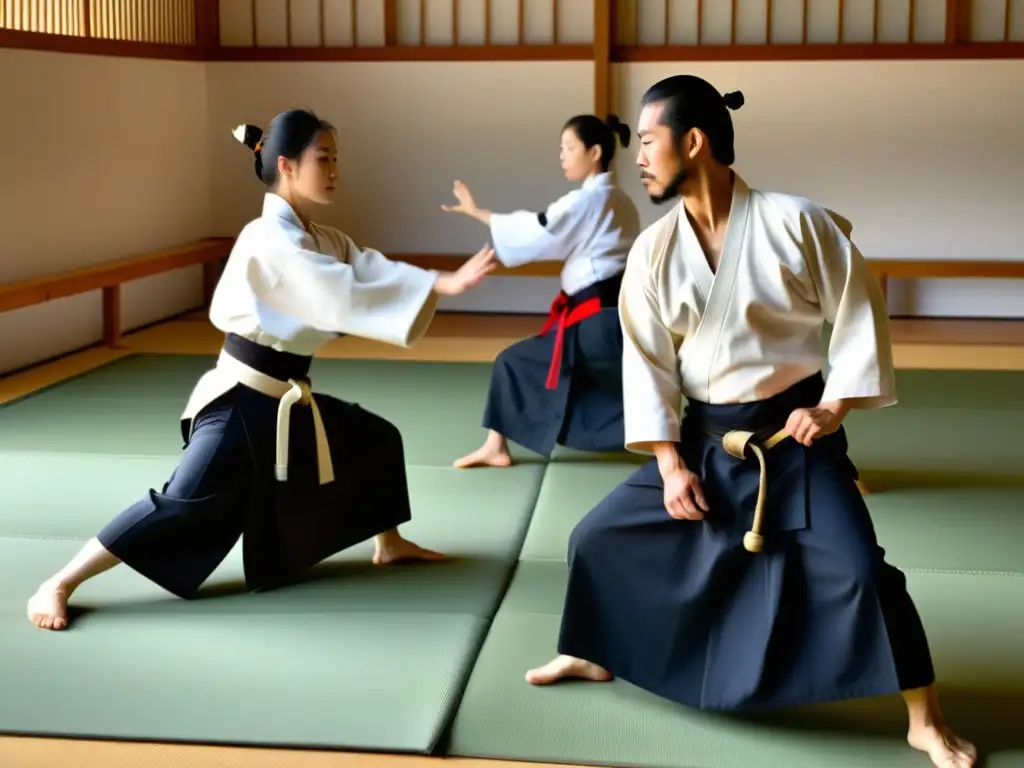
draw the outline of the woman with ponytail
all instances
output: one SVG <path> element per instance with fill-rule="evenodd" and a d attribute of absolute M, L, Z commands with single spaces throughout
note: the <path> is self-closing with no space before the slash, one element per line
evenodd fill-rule
<path fill-rule="evenodd" d="M 562 261 L 561 290 L 551 306 L 548 321 L 539 334 L 506 348 L 495 361 L 482 424 L 489 432 L 483 446 L 453 463 L 457 467 L 485 466 L 502 467 L 512 464 L 506 441 L 513 441 L 541 455 L 549 455 L 557 443 L 579 450 L 606 452 L 623 450 L 624 438 L 621 372 L 622 339 L 617 308 L 620 281 L 629 251 L 640 230 L 639 212 L 630 197 L 616 186 L 612 165 L 617 143 L 629 145 L 630 130 L 613 115 L 604 121 L 593 115 L 576 115 L 563 126 L 560 151 L 561 166 L 567 180 L 581 185 L 539 212 L 492 213 L 479 207 L 465 184 L 456 180 L 453 191 L 458 204 L 441 206 L 445 211 L 461 213 L 488 225 L 497 258 L 508 268 L 538 261 Z"/>
<path fill-rule="evenodd" d="M 59 630 L 68 626 L 67 602 L 72 593 L 88 579 L 122 562 L 176 596 L 192 598 L 242 536 L 245 577 L 249 589 L 269 590 L 296 580 L 314 563 L 372 537 L 375 541 L 375 565 L 444 558 L 405 539 L 397 528 L 411 519 L 402 437 L 394 425 L 354 404 L 311 390 L 309 371 L 314 353 L 329 340 L 348 334 L 408 347 L 422 338 L 433 316 L 438 295 L 457 295 L 478 284 L 495 265 L 492 250 L 484 248 L 455 273 L 438 273 L 390 260 L 375 250 L 360 248 L 344 233 L 311 220 L 312 208 L 331 203 L 337 185 L 336 144 L 331 126 L 309 111 L 293 110 L 276 116 L 267 131 L 241 125 L 233 134 L 252 152 L 256 177 L 267 187 L 261 216 L 245 226 L 236 241 L 210 306 L 210 320 L 226 336 L 217 364 L 199 380 L 180 420 L 185 449 L 179 465 L 161 491 L 151 490 L 115 518 L 61 570 L 43 584 L 28 603 L 29 620 L 41 628 Z"/>

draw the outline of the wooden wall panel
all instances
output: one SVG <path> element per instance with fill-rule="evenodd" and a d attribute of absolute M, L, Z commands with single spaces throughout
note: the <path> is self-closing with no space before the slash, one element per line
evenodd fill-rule
<path fill-rule="evenodd" d="M 0 29 L 50 35 L 173 45 L 193 45 L 195 41 L 195 0 L 54 0 L 0 0 Z"/>
<path fill-rule="evenodd" d="M 218 60 L 363 60 L 369 61 L 454 60 L 595 60 L 595 0 L 0 0 L 0 46 L 133 56 Z M 1024 58 L 1024 0 L 614 0 L 609 61 L 796 60 L 975 58 Z M 209 13 L 201 3 L 213 3 L 217 13 Z"/>
<path fill-rule="evenodd" d="M 856 46 L 857 55 L 872 59 L 872 49 L 862 47 L 867 44 L 885 44 L 876 49 L 879 58 L 941 55 L 952 51 L 933 47 L 945 43 L 1007 43 L 1024 41 L 1024 0 L 620 0 L 616 14 L 615 41 L 621 55 L 626 48 L 626 59 L 636 58 L 636 49 L 658 48 L 657 54 L 640 54 L 641 60 L 655 60 L 658 53 L 670 58 L 750 58 L 752 49 L 743 46 L 817 46 L 812 52 L 821 58 L 846 58 L 852 52 L 835 48 L 840 44 Z M 965 7 L 966 29 L 961 37 L 949 40 L 952 14 L 960 14 Z M 757 50 L 757 58 L 791 58 L 794 52 L 780 48 Z M 989 47 L 986 55 L 1022 56 L 1024 50 Z M 929 49 L 907 47 L 930 45 Z"/>
<path fill-rule="evenodd" d="M 279 48 L 384 46 L 387 42 L 387 17 L 389 4 L 395 11 L 393 45 L 401 46 L 570 45 L 590 45 L 593 40 L 594 0 L 220 0 L 221 18 L 220 33 L 222 46 L 253 46 Z"/>

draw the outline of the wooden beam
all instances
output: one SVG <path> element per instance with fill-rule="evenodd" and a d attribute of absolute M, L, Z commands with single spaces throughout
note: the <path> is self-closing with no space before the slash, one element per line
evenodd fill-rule
<path fill-rule="evenodd" d="M 386 46 L 393 47 L 398 45 L 398 0 L 384 0 L 383 8 L 384 18 L 384 42 Z M 457 0 L 453 0 L 453 15 L 457 15 Z"/>
<path fill-rule="evenodd" d="M 386 254 L 389 259 L 410 264 L 424 269 L 442 271 L 452 271 L 457 270 L 469 255 L 398 253 Z M 519 277 L 558 277 L 564 264 L 558 261 L 531 262 L 519 267 L 510 268 L 500 265 L 490 274 L 494 276 Z"/>
<path fill-rule="evenodd" d="M 969 43 L 971 38 L 971 21 L 973 0 L 946 0 L 946 19 L 945 42 L 949 44 L 960 44 Z"/>
<path fill-rule="evenodd" d="M 615 0 L 594 0 L 594 36 L 593 54 L 594 80 L 594 114 L 603 119 L 612 112 L 613 98 L 611 80 L 611 67 L 610 60 L 612 48 L 612 15 L 615 10 Z"/>
<path fill-rule="evenodd" d="M 121 285 L 115 285 L 102 287 L 103 313 L 103 337 L 104 345 L 110 348 L 117 348 L 121 346 L 122 327 L 121 322 Z"/>
<path fill-rule="evenodd" d="M 970 42 L 953 44 L 941 43 L 862 43 L 824 44 L 769 44 L 634 46 L 620 45 L 613 49 L 611 60 L 616 63 L 625 62 L 726 61 L 841 61 L 999 59 L 1024 59 L 1024 42 Z"/>
<path fill-rule="evenodd" d="M 234 238 L 211 238 L 183 246 L 154 253 L 106 262 L 83 268 L 0 285 L 0 313 L 35 305 L 58 299 L 102 289 L 109 289 L 128 282 L 186 267 L 222 260 L 229 255 Z M 104 309 L 113 319 L 113 306 L 118 303 L 113 292 L 105 291 Z"/>
<path fill-rule="evenodd" d="M 302 61 L 375 62 L 456 61 L 590 61 L 593 55 L 593 46 L 572 44 L 559 45 L 523 44 L 519 45 L 471 45 L 445 46 L 421 45 L 329 47 L 300 47 L 290 48 L 282 46 L 235 46 L 220 48 L 212 53 L 210 60 L 225 61 Z"/>
<path fill-rule="evenodd" d="M 29 32 L 17 30 L 0 29 L 0 48 L 7 48 L 102 56 L 197 61 L 205 61 L 204 52 L 198 45 L 185 45 L 137 42 L 133 41 Z"/>
<path fill-rule="evenodd" d="M 213 51 L 220 47 L 220 4 L 210 2 L 206 0 L 194 0 L 195 37 L 196 45 L 202 52 L 204 59 L 208 57 Z"/>
<path fill-rule="evenodd" d="M 902 279 L 1024 279 L 1024 261 L 1005 261 L 962 259 L 958 260 L 868 259 L 869 266 L 874 276 Z M 388 253 L 388 258 L 420 266 L 425 269 L 448 270 L 457 269 L 469 254 L 452 254 Z M 495 274 L 528 277 L 553 277 L 560 274 L 561 261 L 532 262 L 522 267 L 510 268 L 499 267 Z"/>
<path fill-rule="evenodd" d="M 964 260 L 870 259 L 869 266 L 874 274 L 897 279 L 1024 279 L 1024 261 L 1006 261 L 962 259 Z"/>

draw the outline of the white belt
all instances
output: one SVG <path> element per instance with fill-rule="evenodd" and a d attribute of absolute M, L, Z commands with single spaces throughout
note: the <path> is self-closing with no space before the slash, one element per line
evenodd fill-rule
<path fill-rule="evenodd" d="M 293 379 L 285 382 L 266 375 L 240 361 L 222 349 L 217 362 L 217 368 L 227 373 L 240 383 L 266 395 L 280 400 L 277 417 L 275 477 L 278 481 L 285 482 L 288 477 L 288 456 L 290 429 L 290 409 L 295 404 L 308 406 L 312 409 L 319 473 L 319 481 L 321 485 L 333 482 L 334 476 L 329 444 L 319 410 L 308 383 Z"/>

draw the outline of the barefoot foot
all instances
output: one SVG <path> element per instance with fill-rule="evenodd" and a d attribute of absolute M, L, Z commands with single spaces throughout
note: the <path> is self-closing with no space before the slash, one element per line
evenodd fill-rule
<path fill-rule="evenodd" d="M 908 742 L 914 748 L 926 753 L 936 768 L 974 768 L 977 758 L 977 750 L 973 744 L 959 738 L 946 726 L 921 726 L 910 730 L 908 734 Z"/>
<path fill-rule="evenodd" d="M 372 562 L 376 565 L 385 565 L 416 561 L 439 561 L 447 559 L 444 554 L 424 548 L 399 536 L 392 536 L 383 540 L 378 537 Z"/>
<path fill-rule="evenodd" d="M 29 620 L 39 628 L 51 630 L 63 630 L 68 626 L 67 603 L 70 595 L 67 589 L 58 582 L 50 581 L 42 584 L 37 591 L 28 601 L 27 610 Z"/>
<path fill-rule="evenodd" d="M 571 656 L 561 655 L 541 667 L 530 670 L 526 673 L 526 681 L 534 685 L 544 685 L 553 683 L 564 678 L 579 678 L 599 682 L 609 681 L 613 678 L 611 674 L 598 665 Z"/>
<path fill-rule="evenodd" d="M 509 467 L 512 463 L 512 459 L 506 448 L 502 447 L 495 448 L 486 444 L 479 449 L 456 460 L 452 466 L 456 468 L 464 468 L 484 466 L 498 468 Z"/>

